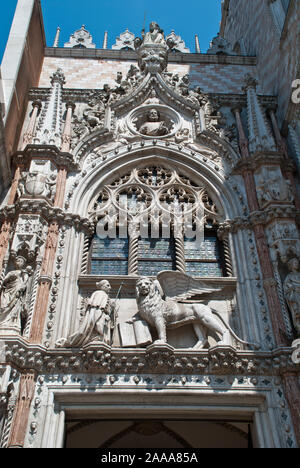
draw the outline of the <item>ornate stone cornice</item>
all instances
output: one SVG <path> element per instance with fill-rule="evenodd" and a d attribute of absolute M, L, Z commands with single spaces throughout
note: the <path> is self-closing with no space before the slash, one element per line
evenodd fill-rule
<path fill-rule="evenodd" d="M 242 108 L 247 106 L 247 98 L 245 94 L 237 94 L 211 93 L 207 93 L 207 96 L 218 100 L 221 106 L 223 105 L 227 105 L 233 108 L 236 107 Z M 80 89 L 64 88 L 62 91 L 62 98 L 64 103 L 70 100 L 74 102 L 82 102 L 86 103 L 89 101 L 91 94 L 96 93 L 100 89 Z M 31 88 L 29 95 L 29 101 L 39 100 L 45 102 L 50 92 L 50 88 Z M 272 107 L 276 107 L 277 103 L 277 97 L 273 96 L 269 96 L 259 95 L 259 100 L 262 106 L 268 108 Z"/>
<path fill-rule="evenodd" d="M 16 165 L 28 166 L 32 158 L 36 158 L 47 159 L 51 160 L 56 167 L 62 167 L 66 168 L 69 172 L 78 171 L 79 169 L 78 165 L 74 162 L 73 155 L 65 152 L 61 152 L 56 146 L 49 145 L 27 145 L 24 151 L 19 151 L 15 153 L 12 157 L 13 165 L 18 166 Z"/>
<path fill-rule="evenodd" d="M 6 206 L 0 209 L 0 220 L 9 219 L 13 221 L 17 219 L 18 215 L 22 213 L 36 215 L 37 213 L 49 222 L 56 222 L 62 226 L 71 226 L 79 231 L 83 231 L 90 235 L 94 233 L 95 226 L 91 221 L 76 214 L 66 212 L 60 208 L 54 207 L 43 200 L 23 199 L 11 206 Z"/>
<path fill-rule="evenodd" d="M 168 345 L 152 345 L 145 349 L 126 350 L 119 348 L 112 348 L 106 344 L 90 345 L 80 349 L 65 350 L 61 349 L 48 349 L 43 346 L 30 344 L 21 338 L 8 338 L 4 340 L 6 363 L 22 371 L 30 369 L 40 373 L 64 373 L 68 371 L 73 373 L 122 374 L 143 374 L 147 373 L 183 375 L 247 375 L 251 376 L 256 375 L 270 376 L 279 375 L 289 372 L 300 372 L 300 364 L 294 364 L 291 359 L 292 348 L 279 348 L 272 351 L 238 351 L 231 347 L 216 347 L 199 351 L 176 349 Z"/>
<path fill-rule="evenodd" d="M 271 222 L 277 219 L 292 219 L 296 220 L 299 215 L 294 205 L 290 204 L 291 205 L 284 204 L 280 205 L 276 204 L 272 204 L 262 211 L 256 211 L 251 213 L 247 216 L 241 217 L 237 217 L 231 220 L 226 220 L 220 224 L 218 231 L 221 237 L 227 233 L 235 233 L 240 230 L 247 229 L 252 229 L 256 225 L 262 225 L 267 226 Z"/>
<path fill-rule="evenodd" d="M 117 114 L 122 112 L 126 109 L 128 111 L 143 103 L 145 99 L 145 95 L 150 92 L 151 87 L 155 89 L 157 93 L 157 96 L 163 98 L 164 101 L 168 101 L 172 107 L 180 112 L 189 113 L 187 114 L 192 115 L 199 110 L 201 104 L 197 104 L 185 98 L 172 89 L 170 85 L 168 85 L 162 77 L 160 73 L 154 75 L 148 74 L 138 87 L 130 94 L 112 104 L 112 110 Z"/>
<path fill-rule="evenodd" d="M 245 171 L 249 170 L 254 172 L 261 166 L 277 165 L 282 167 L 283 171 L 290 171 L 294 172 L 295 168 L 295 164 L 291 159 L 287 160 L 283 153 L 277 152 L 256 152 L 258 153 L 251 154 L 251 158 L 243 158 L 239 159 L 235 166 L 233 170 L 233 174 L 241 174 Z"/>

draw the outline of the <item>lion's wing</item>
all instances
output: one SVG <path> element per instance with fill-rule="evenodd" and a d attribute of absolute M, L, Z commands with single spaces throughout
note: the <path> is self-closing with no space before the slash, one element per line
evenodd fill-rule
<path fill-rule="evenodd" d="M 208 286 L 200 280 L 195 279 L 184 273 L 176 271 L 164 271 L 157 274 L 157 278 L 164 292 L 166 299 L 171 299 L 176 301 L 185 300 L 197 295 L 214 293 L 222 290 L 219 288 L 213 288 Z"/>

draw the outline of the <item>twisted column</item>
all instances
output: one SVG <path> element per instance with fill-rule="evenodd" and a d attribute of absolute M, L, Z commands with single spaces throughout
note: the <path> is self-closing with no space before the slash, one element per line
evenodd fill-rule
<path fill-rule="evenodd" d="M 184 245 L 184 237 L 182 231 L 181 234 L 179 233 L 176 235 L 175 240 L 176 263 L 176 270 L 180 272 L 185 273 L 186 271 L 185 254 Z"/>
<path fill-rule="evenodd" d="M 223 244 L 223 248 L 225 263 L 226 273 L 228 277 L 232 277 L 234 276 L 233 271 L 231 256 L 229 241 L 228 234 L 225 236 L 224 236 L 222 240 Z"/>
<path fill-rule="evenodd" d="M 0 448 L 8 448 L 8 444 L 10 432 L 11 430 L 14 413 L 16 405 L 16 397 L 14 396 L 8 403 L 8 404 L 5 421 L 4 425 L 1 439 L 0 444 Z"/>
<path fill-rule="evenodd" d="M 89 236 L 85 236 L 84 243 L 82 259 L 81 270 L 81 274 L 87 274 L 88 268 L 89 251 L 90 243 L 90 238 Z"/>
<path fill-rule="evenodd" d="M 129 244 L 128 265 L 128 274 L 131 275 L 138 275 L 138 260 L 139 234 L 136 229 L 133 225 L 129 225 Z"/>

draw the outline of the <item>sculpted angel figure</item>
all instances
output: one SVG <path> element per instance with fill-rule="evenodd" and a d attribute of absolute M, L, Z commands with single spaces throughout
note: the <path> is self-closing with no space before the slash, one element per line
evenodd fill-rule
<path fill-rule="evenodd" d="M 2 329 L 9 329 L 13 328 L 16 332 L 21 333 L 21 319 L 26 316 L 25 301 L 25 295 L 27 288 L 29 279 L 32 274 L 32 268 L 30 267 L 25 268 L 26 260 L 20 256 L 15 259 L 15 270 L 9 272 L 4 279 L 0 291 L 0 334 Z"/>
<path fill-rule="evenodd" d="M 298 336 L 300 336 L 300 281 L 299 262 L 297 258 L 292 258 L 288 263 L 288 267 L 290 271 L 286 278 L 284 282 L 284 292 L 286 300 L 292 315 L 294 325 L 297 332 Z"/>
<path fill-rule="evenodd" d="M 144 277 L 139 278 L 136 285 L 136 297 L 139 314 L 148 324 L 156 329 L 158 336 L 156 343 L 161 344 L 167 343 L 167 329 L 179 327 L 190 323 L 193 327 L 198 340 L 194 348 L 201 349 L 208 345 L 208 331 L 213 332 L 219 337 L 219 341 L 218 345 L 230 345 L 230 336 L 232 335 L 236 340 L 245 345 L 252 346 L 258 348 L 256 344 L 249 343 L 241 340 L 219 314 L 208 306 L 196 300 L 187 302 L 188 299 L 204 294 L 211 294 L 220 291 L 220 289 L 207 287 L 204 283 L 180 272 L 170 271 L 165 271 L 158 274 L 156 281 L 150 278 Z"/>
<path fill-rule="evenodd" d="M 109 293 L 111 289 L 110 284 L 106 279 L 96 284 L 97 290 L 92 295 L 87 304 L 86 313 L 83 321 L 78 331 L 67 338 L 62 338 L 56 342 L 56 347 L 60 348 L 65 347 L 81 347 L 90 343 L 95 343 L 103 342 L 107 344 L 111 344 L 112 329 L 115 322 L 115 316 L 117 313 L 118 303 L 109 299 Z"/>
<path fill-rule="evenodd" d="M 168 134 L 169 130 L 165 122 L 160 120 L 160 113 L 154 108 L 153 108 L 148 111 L 147 116 L 147 121 L 140 127 L 138 131 L 142 134 L 148 136 L 163 136 Z"/>

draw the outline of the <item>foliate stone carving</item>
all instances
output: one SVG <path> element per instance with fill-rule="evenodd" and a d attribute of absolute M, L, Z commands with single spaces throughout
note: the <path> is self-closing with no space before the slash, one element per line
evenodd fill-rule
<path fill-rule="evenodd" d="M 190 53 L 190 49 L 186 47 L 185 43 L 180 36 L 176 35 L 173 29 L 170 34 L 166 37 L 166 41 L 168 45 L 172 52 Z"/>
<path fill-rule="evenodd" d="M 84 25 L 82 25 L 81 29 L 78 30 L 74 32 L 75 33 L 70 36 L 70 38 L 69 42 L 64 45 L 65 48 L 69 47 L 74 48 L 94 48 L 97 46 L 93 43 L 93 39 L 91 35 L 86 29 Z"/>
<path fill-rule="evenodd" d="M 283 373 L 299 371 L 299 364 L 292 362 L 290 349 L 286 348 L 262 353 L 256 353 L 249 351 L 236 350 L 231 347 L 222 347 L 199 350 L 187 350 L 181 349 L 175 350 L 171 345 L 153 345 L 145 349 L 136 349 L 120 351 L 102 343 L 88 345 L 88 349 L 65 349 L 62 356 L 61 349 L 53 349 L 49 350 L 40 345 L 29 345 L 20 337 L 6 339 L 6 360 L 20 369 L 33 369 L 39 372 L 49 373 L 52 377 L 58 373 L 74 372 L 86 374 L 92 372 L 98 375 L 134 373 L 141 375 L 155 371 L 155 374 L 165 374 L 166 370 L 173 375 L 183 375 L 188 376 L 194 374 L 201 379 L 204 374 L 209 379 L 208 374 L 215 375 L 226 375 L 244 379 L 248 376 L 260 376 L 264 379 L 268 376 L 279 376 Z M 42 384 L 43 377 L 39 376 L 39 380 Z"/>
<path fill-rule="evenodd" d="M 130 49 L 134 50 L 135 49 L 134 44 L 135 34 L 131 33 L 127 28 L 126 31 L 120 34 L 120 36 L 116 38 L 116 43 L 112 47 L 113 50 L 120 50 L 124 49 L 126 50 Z"/>
<path fill-rule="evenodd" d="M 139 58 L 139 66 L 142 71 L 153 73 L 153 74 L 161 72 L 166 69 L 167 65 L 169 48 L 166 42 L 163 32 L 157 23 L 153 22 L 150 25 L 150 30 L 145 35 L 143 32 L 143 39 L 136 38 L 134 42 Z"/>
<path fill-rule="evenodd" d="M 200 153 L 215 161 L 220 161 L 221 158 L 219 157 L 218 153 L 202 145 L 194 143 L 194 141 L 192 137 L 191 136 L 190 131 L 188 128 L 184 128 L 175 133 L 175 142 L 182 145 L 186 146 L 192 150 Z"/>
<path fill-rule="evenodd" d="M 296 339 L 298 340 L 293 341 L 292 346 L 291 345 L 293 351 L 292 356 L 292 361 L 296 364 L 300 364 L 300 339 Z"/>
<path fill-rule="evenodd" d="M 25 318 L 27 313 L 25 303 L 25 296 L 29 279 L 33 272 L 33 268 L 29 266 L 25 267 L 27 261 L 22 257 L 17 257 L 15 261 L 15 270 L 9 272 L 5 277 L 0 288 L 0 335 L 21 334 L 21 318 Z"/>
<path fill-rule="evenodd" d="M 18 196 L 21 197 L 44 198 L 53 202 L 54 200 L 56 189 L 56 179 L 57 177 L 55 173 L 50 174 L 46 174 L 41 172 L 29 172 L 31 173 L 24 174 L 19 184 L 18 191 Z"/>
<path fill-rule="evenodd" d="M 279 203 L 291 204 L 294 200 L 293 188 L 292 187 L 290 181 L 284 179 L 282 175 L 279 173 L 274 172 L 269 175 L 265 174 L 261 175 L 257 187 L 257 194 L 260 207 L 263 208 L 270 204 Z"/>
<path fill-rule="evenodd" d="M 155 342 L 158 344 L 167 344 L 167 328 L 176 328 L 186 324 L 191 323 L 198 339 L 195 349 L 202 349 L 208 345 L 208 331 L 214 332 L 217 336 L 221 336 L 221 341 L 217 344 L 225 346 L 231 346 L 230 338 L 231 334 L 238 342 L 251 346 L 258 346 L 253 344 L 245 342 L 236 336 L 234 332 L 216 311 L 196 300 L 187 302 L 187 300 L 199 295 L 216 293 L 219 289 L 209 288 L 200 281 L 194 279 L 183 273 L 170 271 L 159 273 L 156 280 L 143 277 L 138 280 L 136 286 L 136 296 L 139 314 L 148 324 L 156 329 L 159 339 Z M 165 294 L 166 300 L 162 299 Z"/>
<path fill-rule="evenodd" d="M 300 241 L 299 237 L 298 230 L 295 223 L 291 221 L 275 221 L 267 230 L 268 241 L 271 251 L 272 260 L 275 262 L 280 258 L 283 263 L 287 263 L 288 259 L 295 256 L 300 257 Z"/>
<path fill-rule="evenodd" d="M 237 54 L 233 49 L 232 45 L 224 38 L 218 34 L 211 42 L 210 44 L 210 48 L 208 49 L 207 54 L 216 55 L 237 55 Z"/>
<path fill-rule="evenodd" d="M 290 271 L 285 280 L 283 285 L 284 289 L 285 298 L 291 313 L 294 326 L 296 330 L 298 336 L 300 336 L 300 283 L 299 260 L 296 258 L 292 258 L 288 263 L 288 267 Z"/>
<path fill-rule="evenodd" d="M 98 290 L 93 293 L 87 304 L 85 317 L 78 331 L 66 339 L 59 340 L 56 344 L 57 347 L 80 347 L 92 343 L 102 342 L 110 345 L 112 341 L 112 331 L 115 325 L 118 303 L 110 300 L 109 295 L 111 287 L 108 281 L 104 280 L 97 284 Z"/>
<path fill-rule="evenodd" d="M 61 69 L 58 69 L 51 77 L 51 90 L 46 103 L 41 113 L 37 130 L 34 140 L 34 144 L 43 145 L 55 145 L 59 148 L 61 144 L 62 128 L 62 89 L 65 83 L 65 77 Z"/>
<path fill-rule="evenodd" d="M 11 247 L 11 256 L 16 257 L 21 250 L 26 253 L 27 258 L 32 259 L 36 257 L 38 250 L 43 244 L 45 240 L 46 234 L 47 224 L 41 216 L 37 215 L 28 215 L 20 214 L 15 229 L 14 235 Z"/>

